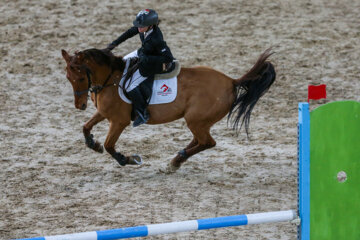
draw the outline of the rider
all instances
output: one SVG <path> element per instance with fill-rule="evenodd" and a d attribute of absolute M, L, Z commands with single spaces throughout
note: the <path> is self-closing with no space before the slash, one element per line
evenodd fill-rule
<path fill-rule="evenodd" d="M 111 50 L 126 40 L 138 34 L 143 45 L 136 51 L 139 58 L 139 67 L 138 71 L 143 78 L 142 84 L 148 82 L 152 84 L 153 78 L 155 74 L 166 72 L 171 66 L 171 64 L 174 59 L 170 50 L 163 38 L 162 32 L 158 26 L 159 22 L 158 15 L 153 9 L 146 9 L 139 12 L 133 22 L 133 26 L 121 35 L 114 41 L 108 45 L 106 49 Z M 133 124 L 134 128 L 135 127 L 147 122 L 149 118 L 149 114 L 146 108 L 148 103 L 142 94 L 140 89 L 140 85 L 126 93 L 133 103 L 134 110 L 138 115 Z"/>

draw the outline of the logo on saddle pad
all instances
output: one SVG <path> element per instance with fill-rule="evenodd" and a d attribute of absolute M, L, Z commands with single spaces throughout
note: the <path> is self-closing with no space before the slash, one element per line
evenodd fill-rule
<path fill-rule="evenodd" d="M 157 91 L 157 95 L 164 96 L 166 96 L 172 93 L 172 89 L 165 84 L 164 84 L 160 87 L 160 91 Z"/>

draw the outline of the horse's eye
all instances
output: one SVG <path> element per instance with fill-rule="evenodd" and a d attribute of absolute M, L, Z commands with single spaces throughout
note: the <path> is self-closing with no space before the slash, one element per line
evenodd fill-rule
<path fill-rule="evenodd" d="M 80 78 L 79 81 L 82 82 L 84 81 L 84 78 Z"/>

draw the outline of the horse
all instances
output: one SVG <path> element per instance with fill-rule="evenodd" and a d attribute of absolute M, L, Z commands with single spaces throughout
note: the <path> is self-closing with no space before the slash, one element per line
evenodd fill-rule
<path fill-rule="evenodd" d="M 184 118 L 193 138 L 190 143 L 175 156 L 169 163 L 167 167 L 167 172 L 175 172 L 190 157 L 200 152 L 215 146 L 216 142 L 210 134 L 210 128 L 228 114 L 228 120 L 232 125 L 233 129 L 237 132 L 244 126 L 248 136 L 251 113 L 258 100 L 265 94 L 276 79 L 276 74 L 274 66 L 268 59 L 273 53 L 270 49 L 266 49 L 259 57 L 251 69 L 240 78 L 234 79 L 214 69 L 202 66 L 192 67 L 182 67 L 177 78 L 178 84 L 178 91 L 175 100 L 169 103 L 147 106 L 151 117 L 146 124 L 161 124 Z M 118 88 L 125 66 L 125 61 L 122 57 L 113 55 L 110 51 L 92 48 L 81 51 L 76 51 L 73 56 L 63 49 L 61 51 L 66 64 L 66 75 L 73 88 L 75 107 L 84 111 L 87 107 L 88 94 L 91 93 L 91 99 L 97 109 L 93 116 L 83 125 L 83 132 L 87 146 L 97 152 L 103 153 L 103 148 L 122 166 L 129 164 L 138 164 L 141 159 L 138 155 L 126 156 L 115 149 L 115 145 L 122 132 L 131 122 L 132 105 L 124 101 L 119 97 Z M 103 146 L 93 138 L 91 131 L 93 127 L 106 118 L 109 122 L 109 130 Z"/>

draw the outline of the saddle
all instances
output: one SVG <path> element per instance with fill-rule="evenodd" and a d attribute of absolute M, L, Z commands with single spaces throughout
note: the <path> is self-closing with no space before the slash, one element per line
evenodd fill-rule
<path fill-rule="evenodd" d="M 177 76 L 180 72 L 181 68 L 180 64 L 178 60 L 174 60 L 174 61 L 168 64 L 167 69 L 165 72 L 159 74 L 155 74 L 153 77 L 149 77 L 138 86 L 144 98 L 147 102 L 149 104 L 153 91 L 154 80 L 164 80 L 173 78 Z M 129 59 L 129 63 L 125 78 L 120 87 L 125 96 L 129 99 L 130 99 L 128 95 L 125 87 L 127 83 L 132 77 L 134 73 L 138 70 L 139 66 L 139 58 L 135 57 Z M 133 121 L 135 117 L 135 114 L 133 110 L 132 112 L 131 117 Z"/>
<path fill-rule="evenodd" d="M 169 64 L 168 70 L 164 72 L 159 74 L 155 74 L 154 77 L 150 77 L 139 85 L 141 90 L 144 95 L 145 99 L 149 100 L 151 97 L 153 82 L 155 80 L 160 80 L 169 79 L 175 77 L 180 73 L 181 67 L 181 66 L 178 60 L 175 60 Z M 126 73 L 125 80 L 122 84 L 121 88 L 122 88 L 126 97 L 128 97 L 125 88 L 127 81 L 129 81 L 134 73 L 138 70 L 139 66 L 139 58 L 136 57 L 128 59 L 130 60 L 129 66 Z"/>
<path fill-rule="evenodd" d="M 180 73 L 181 68 L 180 64 L 178 60 L 174 60 L 174 61 L 170 63 L 172 65 L 166 69 L 169 69 L 163 73 L 157 74 L 154 76 L 154 80 L 167 79 L 175 77 Z"/>

